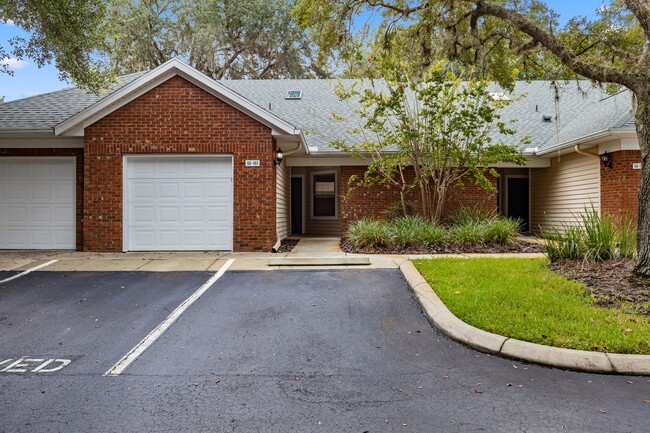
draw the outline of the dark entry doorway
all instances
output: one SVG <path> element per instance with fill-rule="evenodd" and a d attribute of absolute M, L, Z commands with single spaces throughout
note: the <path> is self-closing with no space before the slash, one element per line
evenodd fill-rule
<path fill-rule="evenodd" d="M 529 179 L 521 177 L 507 177 L 507 216 L 513 218 L 518 218 L 523 220 L 522 231 L 527 232 L 529 231 Z"/>
<path fill-rule="evenodd" d="M 291 234 L 298 235 L 303 234 L 303 177 L 291 177 Z"/>

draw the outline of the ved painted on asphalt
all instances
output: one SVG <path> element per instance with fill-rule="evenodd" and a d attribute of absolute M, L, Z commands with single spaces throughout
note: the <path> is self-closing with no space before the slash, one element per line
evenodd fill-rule
<path fill-rule="evenodd" d="M 142 272 L 35 272 L 3 284 L 0 290 L 0 374 L 102 374 L 143 338 L 212 274 L 207 272 L 152 273 Z"/>

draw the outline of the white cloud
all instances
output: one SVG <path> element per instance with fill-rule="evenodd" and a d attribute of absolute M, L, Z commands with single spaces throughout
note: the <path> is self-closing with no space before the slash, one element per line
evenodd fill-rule
<path fill-rule="evenodd" d="M 14 21 L 9 19 L 5 19 L 3 20 L 5 25 L 9 25 L 11 26 L 15 25 Z"/>
<path fill-rule="evenodd" d="M 5 66 L 6 66 L 10 69 L 19 69 L 24 67 L 28 65 L 28 62 L 14 58 L 3 58 L 1 59 L 0 60 L 0 65 Z"/>

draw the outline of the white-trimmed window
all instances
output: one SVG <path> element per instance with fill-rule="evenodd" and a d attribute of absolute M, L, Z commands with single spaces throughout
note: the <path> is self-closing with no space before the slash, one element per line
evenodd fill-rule
<path fill-rule="evenodd" d="M 337 218 L 337 204 L 336 193 L 337 189 L 336 184 L 336 172 L 312 173 L 312 217 L 317 218 Z"/>

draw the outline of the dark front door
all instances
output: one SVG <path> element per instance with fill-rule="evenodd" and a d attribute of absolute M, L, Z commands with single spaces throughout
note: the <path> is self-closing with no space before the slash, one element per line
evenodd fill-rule
<path fill-rule="evenodd" d="M 302 225 L 303 217 L 303 191 L 302 178 L 298 177 L 291 177 L 291 234 L 303 234 L 303 229 Z"/>
<path fill-rule="evenodd" d="M 507 189 L 508 217 L 523 219 L 522 231 L 527 232 L 529 231 L 529 178 L 507 178 Z"/>

